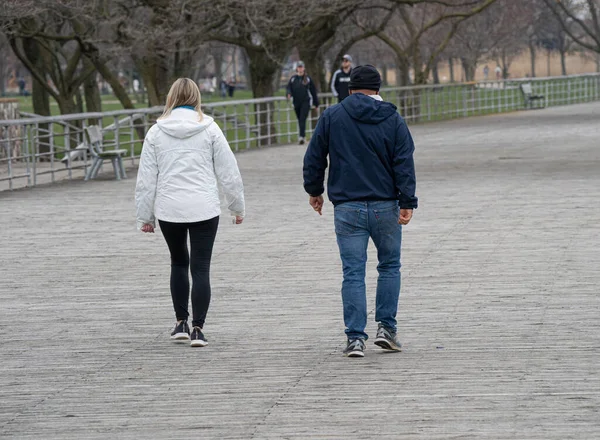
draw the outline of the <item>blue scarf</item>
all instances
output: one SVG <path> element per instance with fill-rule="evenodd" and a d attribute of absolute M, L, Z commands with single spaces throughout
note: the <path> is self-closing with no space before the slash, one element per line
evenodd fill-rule
<path fill-rule="evenodd" d="M 178 106 L 173 109 L 183 108 L 191 110 L 197 110 L 193 107 L 188 105 L 181 105 L 183 106 Z"/>

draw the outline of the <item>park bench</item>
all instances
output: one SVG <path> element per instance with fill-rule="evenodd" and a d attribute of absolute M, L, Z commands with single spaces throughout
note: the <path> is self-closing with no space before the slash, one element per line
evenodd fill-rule
<path fill-rule="evenodd" d="M 537 95 L 533 94 L 533 91 L 531 83 L 524 83 L 520 85 L 520 89 L 523 95 L 525 103 L 525 108 L 534 108 L 533 106 L 536 101 L 542 101 L 542 107 L 535 107 L 540 108 L 545 107 L 545 96 L 541 95 Z"/>
<path fill-rule="evenodd" d="M 86 171 L 84 180 L 94 179 L 97 175 L 101 166 L 105 160 L 111 160 L 117 181 L 122 179 L 120 178 L 127 178 L 123 162 L 122 156 L 127 153 L 127 149 L 121 149 L 104 151 L 102 144 L 103 137 L 99 126 L 95 125 L 92 125 L 85 128 L 85 134 L 89 148 L 89 151 L 92 158 L 91 165 Z"/>

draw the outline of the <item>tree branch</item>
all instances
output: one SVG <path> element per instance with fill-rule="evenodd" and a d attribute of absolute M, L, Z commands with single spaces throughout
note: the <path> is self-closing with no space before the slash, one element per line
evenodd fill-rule
<path fill-rule="evenodd" d="M 18 44 L 16 37 L 10 35 L 9 39 L 9 43 L 15 54 L 19 59 L 25 66 L 36 80 L 42 85 L 55 100 L 59 101 L 59 96 L 53 88 L 49 86 L 46 79 L 44 75 L 40 74 L 36 68 L 31 62 L 27 56 L 22 52 Z"/>

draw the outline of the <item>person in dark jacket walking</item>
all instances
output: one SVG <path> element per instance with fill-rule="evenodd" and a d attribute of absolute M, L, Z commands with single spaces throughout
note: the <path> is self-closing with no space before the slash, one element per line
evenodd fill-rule
<path fill-rule="evenodd" d="M 375 320 L 379 323 L 375 344 L 386 350 L 400 351 L 401 345 L 397 338 L 397 323 L 396 318 L 400 289 L 400 257 L 402 226 L 408 224 L 418 203 L 413 155 L 414 145 L 410 132 L 394 105 L 383 101 L 378 93 L 382 78 L 372 65 L 354 67 L 349 85 L 350 97 L 327 109 L 321 116 L 304 157 L 304 187 L 309 196 L 309 202 L 315 211 L 322 215 L 325 171 L 329 161 L 328 196 L 334 207 L 335 230 L 343 268 L 342 298 L 347 339 L 347 345 L 344 354 L 351 357 L 363 357 L 365 348 L 367 315 L 365 276 L 368 241 L 372 239 L 377 249 L 379 278 L 377 283 Z"/>
<path fill-rule="evenodd" d="M 306 133 L 306 120 L 309 114 L 311 107 L 318 108 L 319 104 L 316 88 L 312 80 L 306 73 L 304 63 L 299 60 L 296 70 L 297 74 L 292 76 L 289 81 L 287 87 L 287 99 L 292 98 L 294 109 L 298 120 L 299 130 L 299 144 L 304 145 Z"/>
<path fill-rule="evenodd" d="M 343 56 L 341 69 L 339 69 L 332 75 L 331 86 L 331 90 L 334 96 L 338 98 L 338 102 L 340 102 L 344 99 L 349 96 L 349 92 L 348 85 L 349 84 L 352 67 L 352 57 L 347 54 Z"/>

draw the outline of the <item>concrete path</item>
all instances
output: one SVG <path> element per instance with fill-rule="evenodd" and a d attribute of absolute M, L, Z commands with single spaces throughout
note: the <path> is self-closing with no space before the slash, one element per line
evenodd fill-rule
<path fill-rule="evenodd" d="M 402 290 L 399 317 L 404 353 L 383 355 L 369 340 L 365 359 L 346 359 L 340 354 L 344 344 L 340 294 L 341 270 L 333 230 L 331 205 L 320 218 L 309 207 L 301 186 L 302 146 L 289 146 L 249 152 L 238 155 L 247 190 L 248 219 L 240 228 L 222 218 L 212 269 L 213 299 L 205 331 L 211 345 L 201 350 L 174 344 L 167 338 L 173 322 L 168 284 L 169 254 L 160 234 L 146 235 L 134 231 L 133 179 L 67 183 L 0 194 L 0 439 L 380 439 L 597 439 L 600 432 L 600 104 L 588 104 L 411 127 L 416 141 L 420 204 L 412 223 L 404 230 Z M 373 310 L 376 268 L 373 252 L 368 267 L 369 309 Z M 374 336 L 373 312 L 367 332 Z"/>

